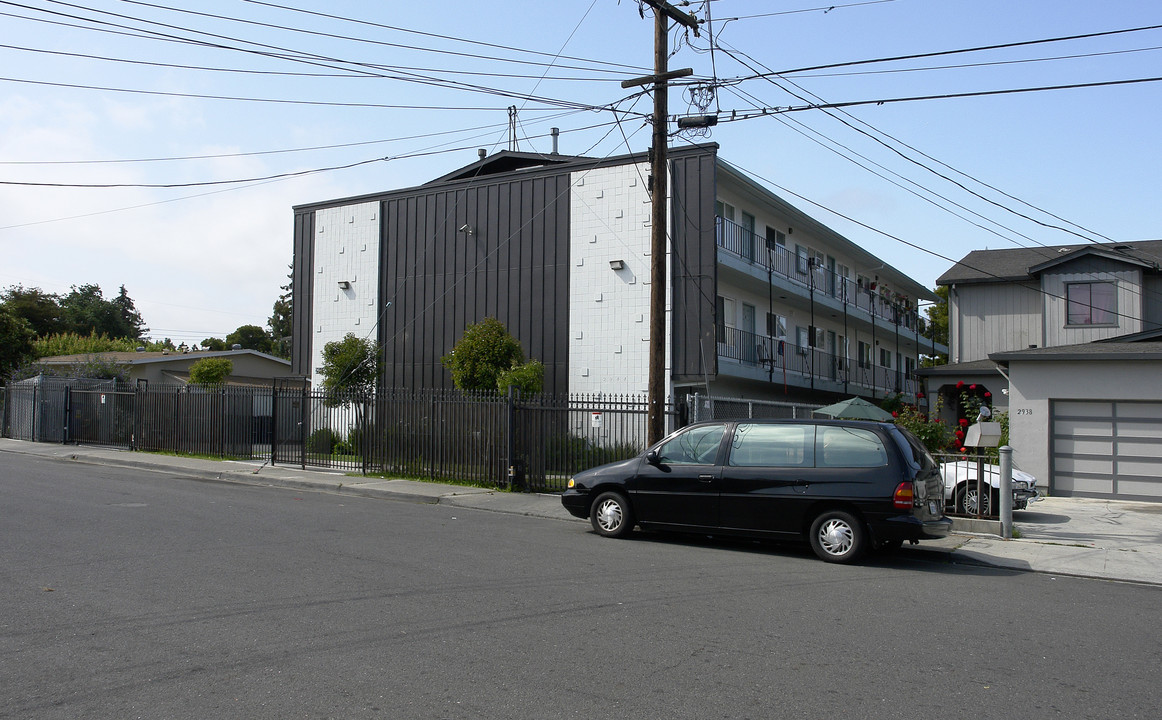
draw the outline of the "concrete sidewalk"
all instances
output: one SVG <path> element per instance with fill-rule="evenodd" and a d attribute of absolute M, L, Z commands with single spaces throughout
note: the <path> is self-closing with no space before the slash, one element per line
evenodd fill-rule
<path fill-rule="evenodd" d="M 1014 514 L 1014 526 L 1020 534 L 1020 539 L 1007 540 L 991 535 L 955 532 L 950 538 L 905 547 L 904 551 L 944 555 L 948 561 L 981 564 L 1017 570 L 1162 585 L 1162 504 L 1070 498 L 1048 498 Z M 389 480 L 347 475 L 340 472 L 270 465 L 255 461 L 220 461 L 88 447 L 36 443 L 0 438 L 0 453 L 19 453 L 53 460 L 136 468 L 188 478 L 319 491 L 436 504 L 583 523 L 565 512 L 557 495 L 501 492 L 487 489 L 408 480 Z"/>

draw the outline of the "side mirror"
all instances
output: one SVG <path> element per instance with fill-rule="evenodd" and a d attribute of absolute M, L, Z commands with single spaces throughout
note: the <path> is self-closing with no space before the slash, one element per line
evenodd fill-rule
<path fill-rule="evenodd" d="M 646 453 L 645 458 L 648 463 L 652 465 L 659 465 L 659 457 L 656 451 L 651 449 Z"/>

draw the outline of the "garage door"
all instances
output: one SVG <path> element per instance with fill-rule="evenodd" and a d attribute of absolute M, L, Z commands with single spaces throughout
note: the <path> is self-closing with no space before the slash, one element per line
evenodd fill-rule
<path fill-rule="evenodd" d="M 1051 423 L 1050 493 L 1059 496 L 1107 497 L 1113 499 L 1162 501 L 1162 402 L 1100 401 L 1077 401 L 1053 400 L 1050 407 Z"/>

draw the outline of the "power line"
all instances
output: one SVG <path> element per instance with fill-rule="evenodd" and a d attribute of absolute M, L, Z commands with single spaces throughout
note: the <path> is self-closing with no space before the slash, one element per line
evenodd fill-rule
<path fill-rule="evenodd" d="M 882 105 L 907 102 L 966 98 L 1076 89 L 1130 85 L 1162 81 L 1162 76 L 1130 79 L 1023 88 L 928 95 L 830 103 L 817 103 L 798 106 L 779 106 L 753 109 L 742 114 L 734 113 L 729 118 L 721 118 L 718 122 L 729 122 L 752 119 L 763 115 L 875 105 Z"/>
<path fill-rule="evenodd" d="M 1108 36 L 1161 29 L 1162 25 L 1152 25 L 1124 29 L 1009 43 L 997 44 L 952 50 L 904 55 L 803 67 L 782 71 L 773 71 L 739 79 L 744 80 L 808 72 L 811 71 L 906 60 L 919 59 L 991 50 L 1004 49 Z"/>
<path fill-rule="evenodd" d="M 224 45 L 217 42 L 200 41 L 152 30 L 134 31 L 147 33 L 148 37 L 186 43 L 318 66 L 335 68 L 328 63 L 338 63 L 355 67 L 368 76 L 452 89 L 458 89 L 510 98 L 530 99 L 518 93 L 445 79 L 427 77 L 413 73 L 404 73 L 400 76 L 385 76 L 381 73 L 383 66 L 338 59 L 311 53 L 304 53 L 288 48 L 131 17 L 105 11 L 92 10 L 101 14 L 214 38 L 253 45 L 267 50 L 256 50 Z M 579 104 L 550 98 L 530 98 L 544 104 L 565 107 L 579 107 Z M 38 10 L 47 13 L 114 27 L 123 27 L 107 21 L 81 18 L 54 11 Z M 69 7 L 82 7 L 55 0 L 45 1 Z M 0 0 L 0 4 L 24 6 L 16 3 Z"/>

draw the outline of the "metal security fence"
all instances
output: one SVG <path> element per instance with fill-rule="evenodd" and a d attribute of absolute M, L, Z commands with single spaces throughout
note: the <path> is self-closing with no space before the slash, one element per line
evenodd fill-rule
<path fill-rule="evenodd" d="M 127 449 L 239 459 L 262 459 L 277 465 L 330 468 L 349 472 L 489 484 L 538 491 L 564 490 L 570 476 L 589 467 L 634 456 L 646 446 L 647 401 L 645 397 L 596 395 L 560 397 L 462 393 L 456 391 L 388 392 L 371 395 L 338 395 L 292 387 L 241 387 L 151 386 L 54 378 L 46 382 L 8 386 L 2 396 L 2 435 L 23 440 L 97 445 Z M 673 428 L 678 412 L 672 405 L 667 411 Z"/>
<path fill-rule="evenodd" d="M 813 417 L 812 412 L 823 405 L 734 398 L 722 398 L 697 393 L 686 396 L 686 404 L 689 409 L 691 423 L 710 420 L 753 419 L 809 419 Z"/>

